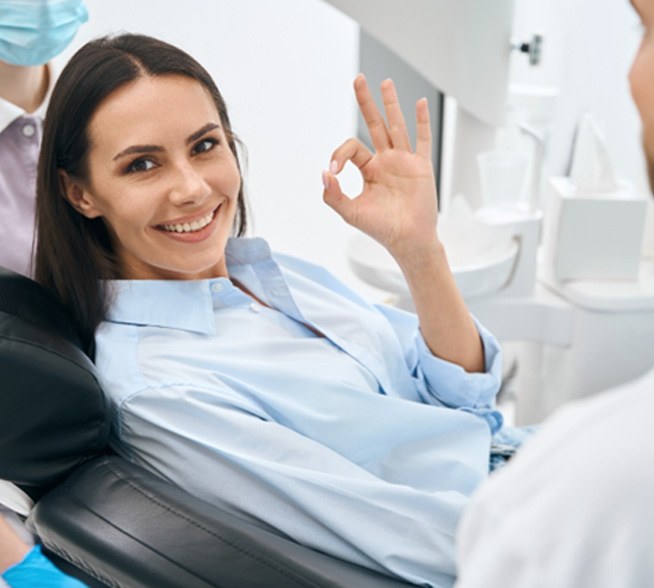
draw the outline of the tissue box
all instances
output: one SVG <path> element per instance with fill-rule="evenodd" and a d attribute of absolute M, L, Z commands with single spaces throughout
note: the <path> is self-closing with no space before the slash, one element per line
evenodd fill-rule
<path fill-rule="evenodd" d="M 636 193 L 629 184 L 621 184 L 617 190 L 605 193 L 591 194 L 579 194 L 574 184 L 566 177 L 550 179 L 544 223 L 544 235 L 543 242 L 547 267 L 553 278 L 559 281 L 579 279 L 637 279 L 642 251 L 647 205 L 646 195 Z"/>

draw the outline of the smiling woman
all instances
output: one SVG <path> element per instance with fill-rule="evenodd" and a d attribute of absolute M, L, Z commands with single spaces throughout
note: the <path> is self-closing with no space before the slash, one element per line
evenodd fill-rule
<path fill-rule="evenodd" d="M 235 140 L 221 95 L 200 64 L 181 50 L 146 36 L 124 35 L 85 44 L 62 71 L 48 109 L 39 171 L 37 279 L 55 292 L 77 320 L 89 351 L 96 345 L 95 359 L 113 410 L 112 446 L 116 451 L 196 495 L 321 552 L 426 586 L 449 587 L 454 579 L 454 533 L 468 496 L 489 472 L 491 436 L 501 428 L 501 417 L 494 409 L 502 357 L 495 339 L 471 317 L 455 285 L 438 232 L 428 107 L 424 98 L 416 103 L 417 144 L 412 147 L 392 80 L 381 84 L 385 118 L 375 104 L 364 76 L 355 78 L 354 93 L 371 135 L 373 150 L 351 138 L 334 150 L 323 176 L 323 201 L 347 222 L 378 240 L 399 263 L 410 289 L 418 315 L 371 305 L 320 267 L 293 257 L 273 253 L 262 238 L 245 238 L 245 205 Z M 342 192 L 338 176 L 349 161 L 358 168 L 364 181 L 362 192 L 352 199 Z"/>
<path fill-rule="evenodd" d="M 210 75 L 191 56 L 159 40 L 134 35 L 103 39 L 87 44 L 65 68 L 50 101 L 41 154 L 37 185 L 37 232 L 49 238 L 37 244 L 35 279 L 55 290 L 78 322 L 88 350 L 93 352 L 95 329 L 106 313 L 105 280 L 132 277 L 161 277 L 182 274 L 190 278 L 225 269 L 220 260 L 184 250 L 184 243 L 207 240 L 205 251 L 222 249 L 229 234 L 244 235 L 246 228 L 246 210 L 236 146 L 224 100 Z M 208 215 L 212 218 L 200 233 L 186 233 L 186 225 L 207 223 Z"/>
<path fill-rule="evenodd" d="M 65 171 L 61 172 L 66 197 L 76 210 L 89 219 L 104 218 L 117 259 L 119 276 L 126 279 L 194 279 L 228 277 L 226 262 L 217 252 L 224 251 L 227 239 L 231 235 L 238 203 L 241 180 L 237 162 L 222 128 L 218 110 L 208 91 L 194 79 L 177 75 L 143 76 L 117 90 L 99 106 L 89 123 L 88 179 L 74 178 Z M 175 111 L 176 115 L 167 125 L 157 124 Z"/>

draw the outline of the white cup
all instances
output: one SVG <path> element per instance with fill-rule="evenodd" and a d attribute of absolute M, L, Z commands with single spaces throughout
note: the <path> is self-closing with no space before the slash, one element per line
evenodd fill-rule
<path fill-rule="evenodd" d="M 481 184 L 481 196 L 484 207 L 514 208 L 522 198 L 528 170 L 529 157 L 518 152 L 506 151 L 488 151 L 477 155 Z"/>

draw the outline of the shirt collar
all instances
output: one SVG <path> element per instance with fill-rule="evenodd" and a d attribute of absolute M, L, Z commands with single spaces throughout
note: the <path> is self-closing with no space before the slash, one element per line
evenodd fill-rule
<path fill-rule="evenodd" d="M 208 334 L 212 334 L 214 330 L 211 293 L 211 284 L 218 280 L 117 280 L 112 282 L 112 302 L 108 317 L 108 321 L 133 325 L 166 327 Z"/>
<path fill-rule="evenodd" d="M 228 268 L 243 265 L 253 265 L 260 262 L 266 262 L 271 260 L 272 254 L 268 244 L 263 238 L 255 237 L 251 238 L 237 237 L 228 239 L 225 252 Z"/>
<path fill-rule="evenodd" d="M 4 131 L 15 120 L 26 114 L 24 110 L 18 106 L 0 97 L 0 133 Z"/>
<path fill-rule="evenodd" d="M 107 320 L 112 322 L 145 326 L 147 325 L 191 331 L 210 335 L 215 333 L 215 324 L 213 310 L 214 284 L 221 283 L 224 289 L 234 289 L 228 278 L 216 278 L 205 280 L 115 280 L 111 282 L 112 301 Z M 228 268 L 255 264 L 262 261 L 271 261 L 270 249 L 266 241 L 260 238 L 230 238 L 227 243 L 226 252 Z"/>

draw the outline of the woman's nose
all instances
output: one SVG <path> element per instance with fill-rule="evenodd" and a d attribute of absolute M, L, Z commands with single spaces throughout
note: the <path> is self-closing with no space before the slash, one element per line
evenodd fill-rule
<path fill-rule="evenodd" d="M 211 192 L 210 187 L 200 171 L 193 166 L 192 162 L 181 162 L 175 166 L 174 181 L 170 191 L 170 199 L 177 205 L 190 204 L 198 202 L 209 196 Z"/>

